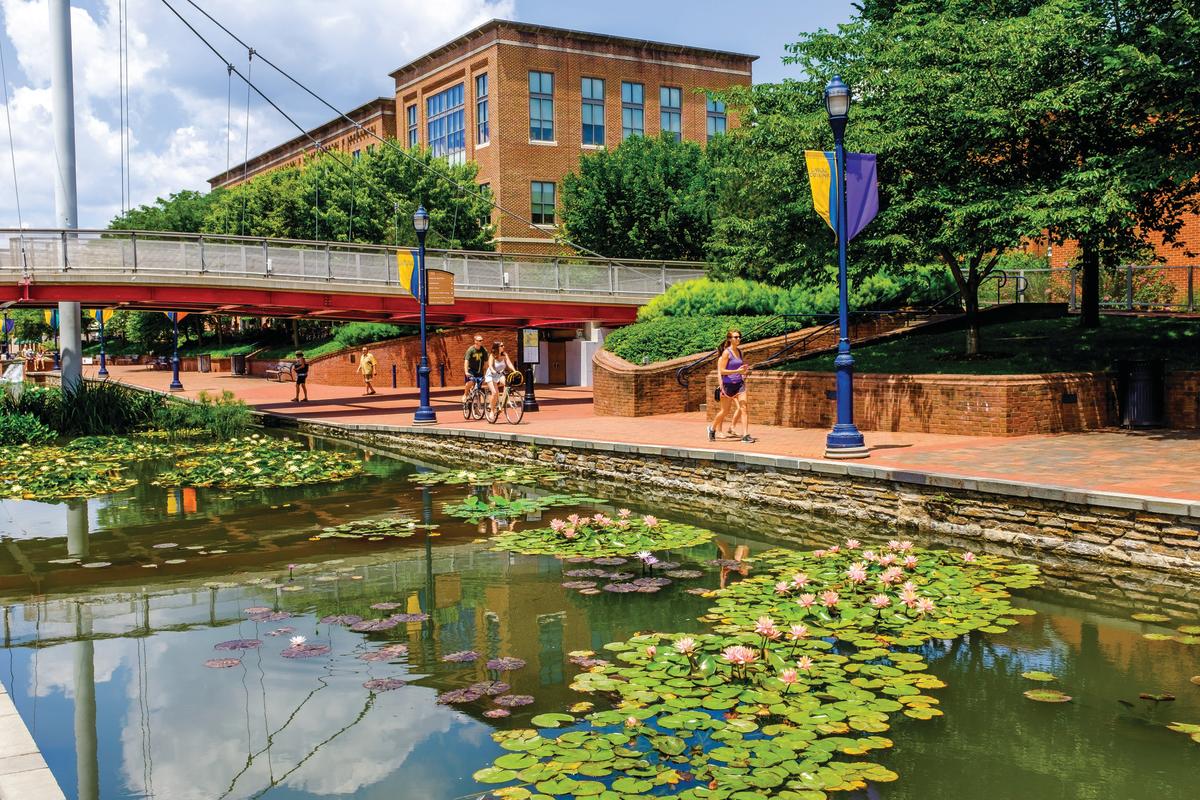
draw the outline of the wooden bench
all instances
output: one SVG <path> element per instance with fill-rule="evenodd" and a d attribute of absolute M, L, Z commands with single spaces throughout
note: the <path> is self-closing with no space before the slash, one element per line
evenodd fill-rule
<path fill-rule="evenodd" d="M 266 378 L 274 378 L 280 382 L 284 382 L 292 377 L 292 362 L 279 362 L 266 369 L 264 373 Z"/>

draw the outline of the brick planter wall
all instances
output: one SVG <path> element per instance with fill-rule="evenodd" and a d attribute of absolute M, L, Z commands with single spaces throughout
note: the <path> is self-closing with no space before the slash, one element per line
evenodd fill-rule
<path fill-rule="evenodd" d="M 464 328 L 429 336 L 428 345 L 432 387 L 440 387 L 440 365 L 445 364 L 446 386 L 462 387 L 462 366 L 466 351 L 477 333 L 482 334 L 488 349 L 495 340 L 501 340 L 515 363 L 517 356 L 517 332 L 513 330 L 478 328 Z M 416 387 L 416 371 L 420 357 L 420 336 L 410 336 L 368 345 L 378 362 L 376 380 L 377 387 L 391 387 L 393 363 L 397 368 L 397 387 Z M 361 350 L 361 346 L 310 359 L 309 382 L 335 386 L 362 386 L 362 376 L 356 371 Z M 266 370 L 273 368 L 278 360 L 253 360 L 249 362 L 250 375 L 265 377 Z"/>
<path fill-rule="evenodd" d="M 608 416 L 642 416 L 698 410 L 712 395 L 712 388 L 706 391 L 705 374 L 701 369 L 692 373 L 688 388 L 681 387 L 676 379 L 676 371 L 701 357 L 700 353 L 641 366 L 633 364 L 606 350 L 599 350 L 593 360 L 594 414 Z M 814 327 L 747 344 L 743 348 L 743 357 L 752 365 L 765 360 L 784 346 L 819 330 Z M 877 317 L 868 322 L 852 326 L 854 339 L 869 340 L 896 330 L 902 323 L 891 318 Z M 805 353 L 817 352 L 836 346 L 837 332 L 832 328 L 816 337 L 809 343 Z M 715 377 L 715 360 L 706 370 Z"/>
<path fill-rule="evenodd" d="M 1115 378 L 1103 373 L 1054 373 L 1031 375 L 907 375 L 861 374 L 854 376 L 855 422 L 861 430 L 1005 436 L 1092 430 L 1118 425 Z M 764 372 L 749 375 L 747 382 L 751 420 L 756 423 L 801 428 L 828 428 L 836 421 L 834 373 L 810 372 Z M 1200 372 L 1169 372 L 1166 382 L 1167 427 L 1182 429 L 1200 429 Z M 709 393 L 718 385 L 714 373 L 706 379 Z M 715 414 L 715 406 L 709 409 L 710 420 Z"/>

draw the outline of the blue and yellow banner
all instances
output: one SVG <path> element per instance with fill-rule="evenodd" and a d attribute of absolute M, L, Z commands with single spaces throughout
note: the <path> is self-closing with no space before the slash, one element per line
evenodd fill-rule
<path fill-rule="evenodd" d="M 878 190 L 875 154 L 846 153 L 846 175 L 847 241 L 851 240 L 878 214 Z M 839 203 L 836 175 L 836 156 L 835 152 L 806 151 L 805 155 L 815 210 L 837 235 Z"/>
<path fill-rule="evenodd" d="M 420 302 L 420 296 L 419 260 L 417 251 L 409 250 L 398 250 L 396 255 L 397 265 L 398 281 L 401 287 Z"/>
<path fill-rule="evenodd" d="M 87 311 L 99 324 L 103 325 L 108 323 L 114 313 L 114 309 L 95 309 Z"/>
<path fill-rule="evenodd" d="M 55 329 L 57 329 L 59 324 L 59 317 L 57 309 L 52 310 L 48 309 L 44 311 L 44 317 L 45 323 Z"/>
<path fill-rule="evenodd" d="M 177 323 L 181 321 L 186 317 L 190 315 L 191 312 L 164 311 L 163 313 L 173 322 Z"/>

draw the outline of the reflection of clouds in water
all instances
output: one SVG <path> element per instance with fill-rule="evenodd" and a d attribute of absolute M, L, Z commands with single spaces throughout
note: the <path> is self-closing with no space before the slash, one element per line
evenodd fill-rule
<path fill-rule="evenodd" d="M 278 655 L 285 643 L 268 640 L 260 652 L 265 679 L 259 673 L 258 652 L 242 654 L 245 668 L 206 669 L 194 647 L 169 647 L 170 634 L 161 634 L 151 640 L 159 645 L 146 655 L 149 684 L 149 738 L 152 743 L 152 784 L 154 796 L 179 800 L 214 800 L 224 794 L 234 776 L 245 767 L 248 755 L 264 749 L 268 729 L 276 732 L 269 754 L 263 751 L 240 777 L 229 799 L 249 797 L 264 788 L 274 779 L 295 790 L 326 796 L 351 794 L 380 781 L 400 767 L 425 738 L 448 732 L 463 721 L 454 710 L 434 704 L 435 690 L 413 686 L 377 695 L 372 709 L 360 721 L 317 750 L 298 770 L 281 779 L 319 744 L 353 722 L 362 711 L 369 693 L 360 685 L 370 677 L 395 675 L 399 669 L 371 665 L 341 656 L 332 672 L 324 660 L 290 661 Z M 122 725 L 123 780 L 132 793 L 148 793 L 143 774 L 143 736 L 138 701 L 136 670 L 128 686 L 128 711 Z M 351 647 L 348 638 L 335 639 L 334 653 L 344 653 Z M 312 691 L 312 696 L 284 729 L 287 719 Z"/>
<path fill-rule="evenodd" d="M 69 699 L 74 699 L 76 655 L 82 644 L 73 642 L 42 649 L 37 654 L 37 670 L 30 668 L 28 682 L 30 696 L 46 697 L 59 692 Z M 121 667 L 126 657 L 124 641 L 101 641 L 94 642 L 93 666 L 94 670 L 94 683 L 101 684 L 111 681 L 116 670 Z M 127 655 L 134 654 L 131 648 Z"/>

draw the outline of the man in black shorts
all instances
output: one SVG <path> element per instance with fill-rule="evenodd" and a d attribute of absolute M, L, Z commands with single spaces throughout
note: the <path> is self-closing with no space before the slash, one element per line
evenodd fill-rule
<path fill-rule="evenodd" d="M 467 400 L 472 384 L 483 379 L 488 361 L 488 352 L 483 343 L 482 335 L 475 335 L 473 346 L 467 349 L 464 359 L 465 385 L 464 389 L 463 402 Z"/>
<path fill-rule="evenodd" d="M 301 402 L 300 394 L 303 390 L 303 403 L 308 401 L 306 382 L 309 369 L 309 364 L 301 351 L 296 351 L 296 360 L 292 366 L 292 371 L 295 382 L 295 393 L 294 402 Z"/>

